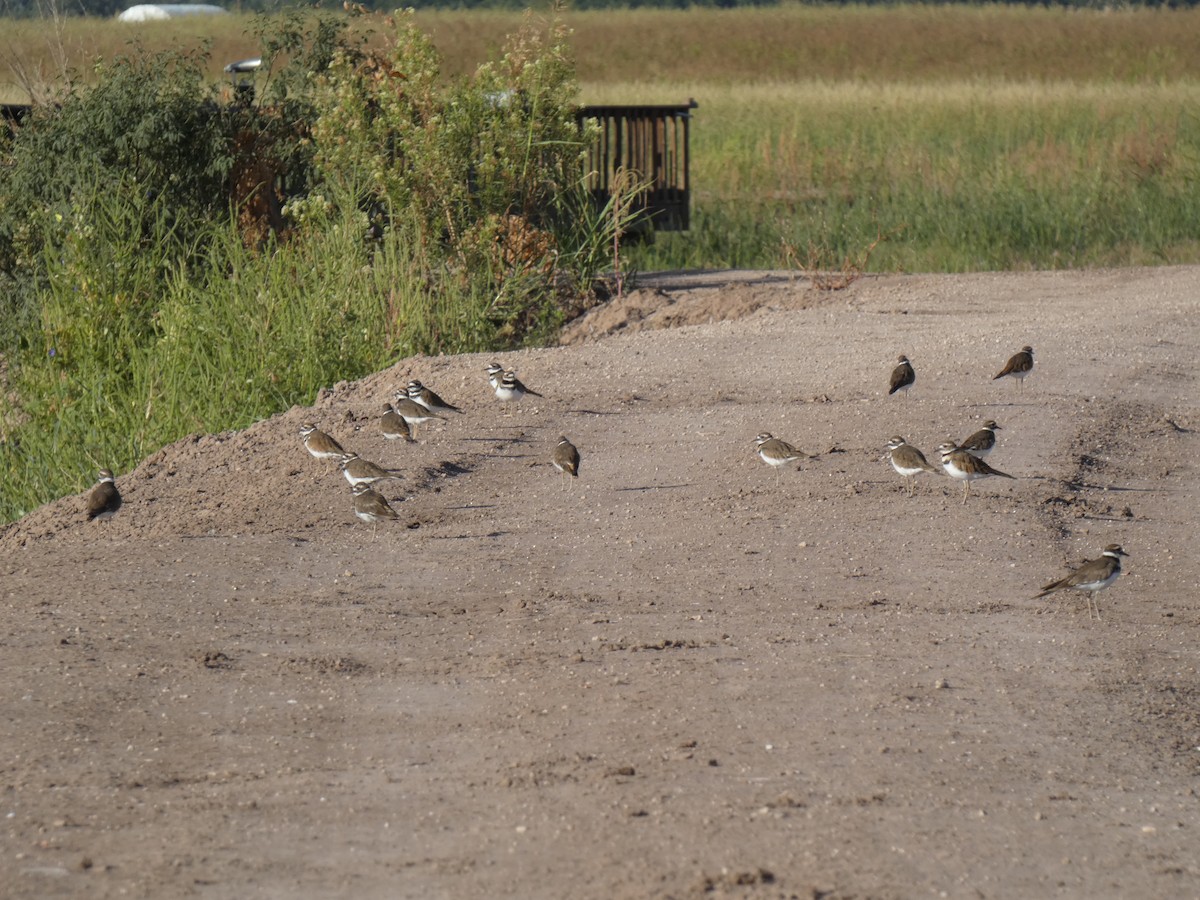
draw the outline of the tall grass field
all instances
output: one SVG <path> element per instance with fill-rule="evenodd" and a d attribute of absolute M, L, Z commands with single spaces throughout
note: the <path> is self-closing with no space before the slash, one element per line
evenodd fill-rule
<path fill-rule="evenodd" d="M 1200 10 L 1076 10 L 995 6 L 782 6 L 756 9 L 587 11 L 567 14 L 584 103 L 698 103 L 691 133 L 692 231 L 629 251 L 638 269 L 783 266 L 800 253 L 833 263 L 860 257 L 871 270 L 941 271 L 1190 262 L 1200 258 L 1194 185 L 1200 160 Z M 210 47 L 210 77 L 221 82 L 223 63 L 254 54 L 255 17 L 233 15 L 131 26 L 113 21 L 7 22 L 9 37 L 0 50 L 14 70 L 51 77 L 65 67 L 86 75 L 90 60 L 128 52 L 130 42 L 153 47 Z M 523 14 L 501 11 L 427 11 L 416 17 L 442 55 L 444 77 L 456 78 L 494 55 Z M 22 100 L 15 71 L 0 70 L 0 97 Z M 380 15 L 351 20 L 371 43 L 382 28 Z"/>
<path fill-rule="evenodd" d="M 848 259 L 876 271 L 958 271 L 1179 263 L 1200 260 L 1200 80 L 1166 84 L 1047 82 L 1015 81 L 883 84 L 851 81 L 712 86 L 702 93 L 692 132 L 693 224 L 689 234 L 660 234 L 652 247 L 639 249 L 638 265 L 645 269 L 707 267 L 783 267 L 792 259 L 838 265 Z M 605 98 L 649 96 L 635 87 L 608 86 L 595 94 Z M 692 87 L 677 85 L 676 97 Z"/>
<path fill-rule="evenodd" d="M 622 251 L 634 269 L 789 267 L 924 272 L 1195 263 L 1200 253 L 1200 10 L 1091 11 L 999 6 L 782 6 L 756 9 L 566 13 L 582 103 L 698 103 L 691 126 L 692 227 Z M 383 254 L 367 260 L 338 233 L 267 258 L 248 256 L 216 226 L 209 250 L 234 277 L 222 288 L 192 284 L 181 272 L 154 301 L 155 342 L 130 342 L 119 363 L 72 370 L 0 360 L 6 408 L 0 408 L 0 523 L 58 495 L 86 487 L 100 464 L 125 471 L 162 444 L 193 432 L 238 427 L 296 403 L 309 403 L 323 384 L 368 373 L 407 352 L 486 348 L 499 338 L 465 304 L 443 308 L 385 286 L 420 282 L 411 260 Z M 0 21 L 0 102 L 51 98 L 67 79 L 86 83 L 96 60 L 111 60 L 132 47 L 208 49 L 207 76 L 223 85 L 223 64 L 257 54 L 258 18 L 234 15 L 136 26 L 97 20 Z M 496 56 L 524 18 L 515 12 L 418 12 L 415 21 L 441 53 L 441 78 L 454 82 Z M 72 333 L 78 342 L 121 341 L 129 312 L 129 293 L 95 283 L 55 286 L 38 311 L 44 334 L 62 335 L 86 311 Z M 349 22 L 374 47 L 390 26 L 385 16 L 368 15 Z M 119 248 L 84 247 L 78 252 L 119 255 Z M 52 359 L 61 349 L 47 343 L 36 350 Z"/>

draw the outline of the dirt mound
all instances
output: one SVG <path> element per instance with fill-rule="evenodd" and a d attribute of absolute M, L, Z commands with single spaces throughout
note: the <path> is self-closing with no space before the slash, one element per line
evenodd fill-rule
<path fill-rule="evenodd" d="M 706 324 L 739 319 L 763 309 L 774 311 L 803 309 L 818 305 L 843 305 L 851 295 L 812 289 L 801 276 L 767 272 L 737 271 L 660 273 L 643 276 L 638 282 L 639 287 L 590 310 L 564 327 L 561 339 L 562 345 L 573 345 L 585 341 L 648 330 Z"/>

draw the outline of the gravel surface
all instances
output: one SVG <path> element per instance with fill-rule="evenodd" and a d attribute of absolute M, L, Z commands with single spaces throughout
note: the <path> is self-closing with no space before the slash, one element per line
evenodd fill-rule
<path fill-rule="evenodd" d="M 487 355 L 411 359 L 239 432 L 188 437 L 116 476 L 125 504 L 110 521 L 86 522 L 86 493 L 52 503 L 0 531 L 0 771 L 0 896 L 18 898 L 631 898 L 1200 897 L 1200 554 L 1196 554 L 1200 433 L 1200 269 L 1158 269 L 863 278 L 843 292 L 819 293 L 779 272 L 660 275 L 569 327 L 562 347 L 497 356 L 543 396 L 505 411 L 487 388 Z M 989 420 L 1002 426 L 988 463 L 1016 477 L 972 483 L 922 473 L 911 496 L 882 454 L 897 433 L 927 453 Z M 334 464 L 309 458 L 297 433 L 311 421 L 366 458 L 405 473 L 380 487 L 400 516 L 375 528 L 354 518 L 349 488 Z M 379 407 L 414 377 L 466 411 L 422 428 L 414 445 L 382 440 Z M 1033 595 L 1112 542 L 1128 551 L 1124 574 L 1098 598 L 1102 620 L 1089 618 L 1085 594 Z M 759 461 L 752 440 L 765 430 L 815 456 L 778 470 Z M 549 461 L 560 434 L 582 454 L 579 479 L 563 479 Z M 1025 343 L 1037 361 L 1025 384 L 991 378 Z M 887 377 L 902 352 L 918 373 L 911 395 L 887 396 Z"/>

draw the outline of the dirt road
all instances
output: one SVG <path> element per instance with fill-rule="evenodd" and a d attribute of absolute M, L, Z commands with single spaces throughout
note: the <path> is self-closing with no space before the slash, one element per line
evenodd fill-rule
<path fill-rule="evenodd" d="M 0 533 L 0 895 L 17 898 L 627 898 L 1200 897 L 1200 487 L 1200 269 L 869 278 L 833 295 L 766 272 L 663 277 L 568 329 L 569 346 L 499 357 L 545 398 L 528 397 L 507 415 L 486 385 L 487 356 L 416 358 L 238 433 L 186 438 L 117 478 L 126 503 L 110 522 L 85 523 L 83 494 L 50 504 Z M 922 473 L 912 498 L 882 454 L 896 433 L 927 452 L 992 418 L 1002 425 L 989 464 L 1017 477 L 976 481 L 965 504 L 960 482 Z M 348 486 L 334 465 L 309 458 L 296 432 L 308 420 L 404 478 L 381 486 L 401 517 L 374 530 L 353 517 Z M 466 411 L 420 430 L 417 444 L 384 444 L 379 406 L 414 376 Z M 1076 591 L 1033 601 L 1037 589 L 1113 542 L 1129 552 L 1123 576 L 1099 597 L 1099 622 Z M 817 456 L 775 471 L 756 458 L 752 439 L 765 430 Z M 1033 345 L 1037 365 L 1024 385 L 990 379 L 1022 344 Z M 580 477 L 565 484 L 548 460 L 560 434 L 580 448 Z M 887 377 L 901 352 L 918 372 L 911 396 L 886 396 Z"/>

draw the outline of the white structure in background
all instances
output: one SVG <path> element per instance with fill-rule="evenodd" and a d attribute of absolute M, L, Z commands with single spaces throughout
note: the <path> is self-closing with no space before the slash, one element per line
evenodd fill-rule
<path fill-rule="evenodd" d="M 152 21 L 159 21 L 186 16 L 223 14 L 227 11 L 219 6 L 208 4 L 142 4 L 131 7 L 120 13 L 117 17 L 119 21 L 138 23 Z"/>

